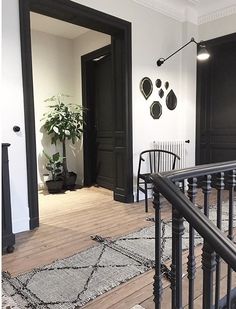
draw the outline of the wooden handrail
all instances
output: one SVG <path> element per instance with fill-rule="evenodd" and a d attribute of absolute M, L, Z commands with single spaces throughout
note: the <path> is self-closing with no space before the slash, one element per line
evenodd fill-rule
<path fill-rule="evenodd" d="M 230 161 L 211 164 L 200 165 L 194 166 L 196 167 L 187 168 L 179 170 L 175 170 L 167 172 L 160 174 L 164 177 L 169 179 L 173 181 L 179 181 L 192 177 L 198 177 L 203 176 L 209 174 L 215 174 L 220 172 L 224 172 L 236 169 L 236 161 L 234 160 L 235 161 Z"/>

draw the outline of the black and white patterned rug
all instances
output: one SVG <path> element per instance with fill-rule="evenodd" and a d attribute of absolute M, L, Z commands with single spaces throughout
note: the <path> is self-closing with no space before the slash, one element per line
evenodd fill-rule
<path fill-rule="evenodd" d="M 4 294 L 17 304 L 17 308 L 24 308 L 41 309 L 45 308 L 54 309 L 72 309 L 81 307 L 96 297 L 129 280 L 153 268 L 154 264 L 154 256 L 155 228 L 152 222 L 151 225 L 138 231 L 122 237 L 115 239 L 94 235 L 93 239 L 99 242 L 99 244 L 85 251 L 64 259 L 56 261 L 46 266 L 35 269 L 25 274 L 13 278 L 7 273 L 3 273 L 3 288 Z M 171 221 L 166 222 L 162 222 L 162 250 L 163 262 L 169 258 L 171 254 Z M 224 204 L 222 218 L 224 231 L 228 230 L 228 211 L 227 204 Z M 188 224 L 184 221 L 185 231 L 183 238 L 183 250 L 188 249 Z M 196 232 L 195 239 L 195 245 L 202 243 L 202 239 Z M 215 209 L 210 209 L 210 217 L 215 223 Z M 234 226 L 236 226 L 236 218 L 234 215 Z M 163 263 L 163 272 L 167 271 Z"/>

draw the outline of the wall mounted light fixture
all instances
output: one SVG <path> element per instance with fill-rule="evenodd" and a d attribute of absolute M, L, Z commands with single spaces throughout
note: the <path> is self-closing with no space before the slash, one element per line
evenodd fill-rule
<path fill-rule="evenodd" d="M 162 58 L 158 59 L 157 64 L 157 66 L 160 66 L 167 60 L 177 53 L 188 45 L 193 42 L 194 43 L 198 46 L 197 59 L 203 61 L 203 60 L 207 60 L 210 56 L 209 52 L 207 50 L 205 45 L 203 41 L 197 43 L 194 38 L 191 38 L 189 42 L 184 45 L 176 51 L 166 58 Z"/>

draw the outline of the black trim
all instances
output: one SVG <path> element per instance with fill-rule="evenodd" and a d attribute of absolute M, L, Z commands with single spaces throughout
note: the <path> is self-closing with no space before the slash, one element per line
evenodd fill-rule
<path fill-rule="evenodd" d="M 122 182 L 115 184 L 114 196 L 115 200 L 133 202 L 133 173 L 132 132 L 132 97 L 131 90 L 132 86 L 131 65 L 131 24 L 126 21 L 73 2 L 68 0 L 19 0 L 20 24 L 22 64 L 23 85 L 26 140 L 27 166 L 28 190 L 28 198 L 30 218 L 30 228 L 32 229 L 39 226 L 38 193 L 37 190 L 37 174 L 35 128 L 34 109 L 33 90 L 32 67 L 31 42 L 30 33 L 30 11 L 58 19 L 98 31 L 106 33 L 112 36 L 112 53 L 114 56 L 114 66 L 116 70 L 117 83 L 115 89 L 117 94 L 116 103 L 117 108 L 124 111 L 122 117 L 116 124 L 116 145 L 120 144 L 120 147 L 116 146 L 116 155 L 117 169 L 123 168 L 124 175 Z M 120 127 L 122 120 L 124 125 Z"/>
<path fill-rule="evenodd" d="M 35 121 L 34 104 L 33 87 L 32 64 L 31 42 L 30 29 L 30 23 L 29 0 L 20 0 L 19 4 L 20 14 L 21 49 L 22 69 L 23 86 L 24 104 L 25 130 L 27 161 L 27 176 L 28 198 L 29 213 L 30 219 L 29 221 L 30 229 L 33 229 L 39 226 L 38 192 L 37 171 L 37 161 L 35 134 Z"/>
<path fill-rule="evenodd" d="M 114 200 L 124 203 L 133 203 L 134 201 L 134 197 L 132 192 L 130 195 L 128 195 L 121 194 L 114 192 L 113 192 L 113 196 Z"/>

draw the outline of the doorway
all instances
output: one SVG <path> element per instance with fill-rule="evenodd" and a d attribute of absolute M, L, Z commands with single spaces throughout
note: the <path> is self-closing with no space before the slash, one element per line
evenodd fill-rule
<path fill-rule="evenodd" d="M 211 55 L 208 62 L 202 63 L 198 62 L 197 73 L 197 141 L 196 154 L 197 164 L 204 164 L 227 161 L 236 160 L 236 85 L 236 33 L 226 36 L 207 41 L 206 44 Z"/>
<path fill-rule="evenodd" d="M 113 100 L 115 108 L 114 113 L 114 161 L 114 176 L 113 195 L 115 200 L 128 203 L 133 202 L 132 138 L 132 111 L 131 88 L 131 24 L 128 22 L 92 9 L 68 0 L 62 0 L 58 1 L 50 0 L 19 0 L 20 15 L 21 47 L 24 102 L 25 125 L 26 141 L 27 165 L 28 189 L 28 198 L 30 218 L 30 230 L 39 226 L 39 216 L 37 188 L 37 171 L 36 152 L 35 129 L 33 86 L 32 71 L 32 61 L 30 31 L 30 12 L 34 12 L 104 33 L 111 35 L 112 39 L 111 47 L 112 53 L 112 76 Z"/>
<path fill-rule="evenodd" d="M 114 186 L 114 102 L 112 82 L 112 61 L 111 46 L 109 45 L 81 57 L 82 67 L 82 81 L 83 105 L 86 110 L 86 126 L 84 136 L 84 185 L 86 186 L 97 185 L 108 189 L 113 190 Z"/>

